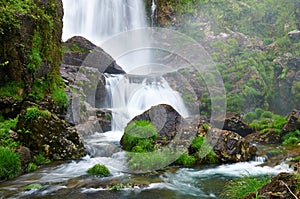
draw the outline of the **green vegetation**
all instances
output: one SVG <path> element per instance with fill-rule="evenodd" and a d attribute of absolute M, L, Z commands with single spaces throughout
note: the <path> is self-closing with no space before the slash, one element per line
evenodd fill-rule
<path fill-rule="evenodd" d="M 129 152 L 127 153 L 128 161 L 128 165 L 131 170 L 140 172 L 141 171 L 151 171 L 160 169 L 165 167 L 170 164 L 174 161 L 174 158 L 179 156 L 179 152 L 167 147 L 163 147 L 151 152 Z"/>
<path fill-rule="evenodd" d="M 35 190 L 43 189 L 44 187 L 40 184 L 34 183 L 36 184 L 31 184 L 26 186 L 25 189 L 25 190 L 29 191 L 30 190 L 36 189 Z"/>
<path fill-rule="evenodd" d="M 213 150 L 211 146 L 207 143 L 205 137 L 201 136 L 199 136 L 194 138 L 189 149 L 188 154 L 185 153 L 180 156 L 176 161 L 176 164 L 187 166 L 192 166 L 196 164 L 196 163 L 201 164 L 210 164 L 217 163 L 218 159 L 217 161 L 216 155 Z M 204 129 L 209 128 L 206 126 L 204 126 Z"/>
<path fill-rule="evenodd" d="M 155 127 L 151 122 L 143 120 L 138 120 L 140 121 L 135 121 L 129 124 L 128 125 L 125 129 L 125 131 L 122 140 L 124 149 L 127 151 L 142 152 L 149 152 L 154 150 L 154 148 L 153 141 L 157 139 L 158 135 L 157 129 Z"/>
<path fill-rule="evenodd" d="M 33 82 L 14 82 L 10 80 L 11 78 L 4 79 L 5 85 L 0 88 L 0 97 L 6 97 L 11 96 L 17 100 L 22 100 L 24 96 L 28 95 L 34 98 L 37 103 L 43 100 L 45 96 L 50 95 L 53 99 L 55 104 L 60 108 L 66 108 L 68 102 L 68 98 L 64 91 L 65 86 L 62 80 L 59 70 L 59 66 L 62 56 L 62 52 L 59 23 L 59 17 L 57 13 L 57 5 L 56 1 L 52 0 L 49 1 L 46 8 L 37 5 L 35 0 L 30 0 L 21 1 L 15 0 L 5 0 L 0 3 L 0 38 L 3 40 L 10 40 L 10 37 L 21 28 L 21 21 L 24 16 L 28 16 L 32 21 L 34 32 L 32 40 L 25 44 L 20 44 L 21 47 L 28 52 L 28 61 L 26 61 L 28 71 L 33 78 Z M 45 75 L 36 79 L 36 75 L 39 71 L 40 67 L 51 67 L 51 70 Z M 4 60 L 0 60 L 1 64 L 1 67 L 10 67 L 10 62 L 3 58 Z M 23 90 L 27 92 L 27 86 L 24 90 L 25 84 L 30 86 L 33 83 L 31 93 L 23 93 Z M 28 50 L 28 44 L 32 48 Z"/>
<path fill-rule="evenodd" d="M 246 122 L 250 123 L 250 126 L 261 133 L 262 134 L 266 133 L 271 131 L 277 133 L 281 133 L 282 131 L 283 126 L 285 125 L 287 121 L 286 118 L 279 115 L 273 113 L 269 111 L 264 111 L 264 110 L 260 108 L 256 108 L 255 111 L 246 113 L 243 118 Z"/>
<path fill-rule="evenodd" d="M 37 165 L 33 163 L 29 163 L 27 167 L 27 172 L 30 172 L 34 171 L 38 169 L 38 166 Z"/>
<path fill-rule="evenodd" d="M 98 164 L 94 165 L 91 169 L 90 167 L 87 171 L 87 173 L 94 175 L 100 175 L 106 177 L 110 175 L 110 172 L 106 166 L 101 164 Z"/>
<path fill-rule="evenodd" d="M 196 161 L 196 158 L 194 156 L 186 154 L 185 152 L 184 154 L 183 154 L 176 160 L 176 164 L 182 165 L 185 166 L 191 166 L 195 165 Z"/>
<path fill-rule="evenodd" d="M 17 176 L 21 170 L 21 164 L 19 155 L 15 153 L 9 148 L 0 146 L 0 179 L 11 179 Z"/>
<path fill-rule="evenodd" d="M 270 182 L 271 178 L 271 176 L 243 176 L 245 177 L 241 178 L 234 179 L 226 184 L 225 187 L 224 191 L 222 195 L 224 198 L 237 199 L 243 198 L 252 192 L 257 192 L 259 188 L 260 188 Z M 255 198 L 259 198 L 259 197 L 256 193 L 257 197 Z"/>
<path fill-rule="evenodd" d="M 15 100 L 22 100 L 23 85 L 22 83 L 14 82 L 10 82 L 10 83 L 3 85 L 5 86 L 0 87 L 0 97 L 3 98 L 7 97 L 11 97 Z"/>
<path fill-rule="evenodd" d="M 39 154 L 35 156 L 34 164 L 38 165 L 42 165 L 51 163 L 51 161 L 43 156 L 42 154 Z"/>
<path fill-rule="evenodd" d="M 2 146 L 14 148 L 20 145 L 19 144 L 19 143 L 14 141 L 13 138 L 10 137 L 9 131 L 16 128 L 16 125 L 18 121 L 18 117 L 11 119 L 4 120 L 4 118 L 0 119 L 0 146 Z"/>
<path fill-rule="evenodd" d="M 289 132 L 288 134 L 284 135 L 283 140 L 283 145 L 288 146 L 298 146 L 298 145 L 300 142 L 300 130 L 297 130 L 293 132 Z"/>
<path fill-rule="evenodd" d="M 47 110 L 41 110 L 36 106 L 30 106 L 32 107 L 28 107 L 26 110 L 25 116 L 24 116 L 26 120 L 30 120 L 37 119 L 39 117 L 48 117 L 52 114 Z"/>

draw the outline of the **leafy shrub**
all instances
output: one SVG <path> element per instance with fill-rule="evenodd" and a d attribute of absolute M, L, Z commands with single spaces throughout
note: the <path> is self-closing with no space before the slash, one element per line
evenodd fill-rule
<path fill-rule="evenodd" d="M 35 156 L 35 161 L 34 161 L 36 165 L 40 165 L 47 164 L 51 163 L 51 161 L 43 156 L 42 154 L 37 154 L 39 155 Z"/>
<path fill-rule="evenodd" d="M 11 179 L 18 175 L 21 169 L 21 164 L 19 155 L 13 152 L 10 148 L 6 147 L 0 147 L 0 179 Z"/>
<path fill-rule="evenodd" d="M 299 142 L 300 144 L 300 132 L 299 130 L 295 130 L 297 131 L 291 132 L 287 134 L 283 137 L 283 145 L 288 146 L 297 146 L 298 144 Z"/>
<path fill-rule="evenodd" d="M 106 177 L 110 175 L 110 172 L 106 166 L 101 164 L 98 164 L 94 165 L 91 169 L 90 167 L 87 171 L 87 173 L 94 175 L 100 175 Z"/>
<path fill-rule="evenodd" d="M 258 189 L 270 182 L 271 178 L 271 176 L 245 176 L 242 178 L 235 179 L 229 182 L 225 185 L 224 191 L 222 195 L 226 198 L 234 199 L 238 199 L 243 198 L 252 192 L 257 192 Z"/>
<path fill-rule="evenodd" d="M 26 120 L 31 120 L 36 119 L 41 116 L 42 117 L 46 117 L 51 115 L 51 113 L 47 110 L 41 110 L 37 107 L 36 106 L 32 106 L 26 109 L 26 111 L 25 116 L 24 116 Z"/>

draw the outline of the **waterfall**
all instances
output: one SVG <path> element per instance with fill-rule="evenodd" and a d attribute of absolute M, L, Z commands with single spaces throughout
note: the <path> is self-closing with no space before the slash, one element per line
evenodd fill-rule
<path fill-rule="evenodd" d="M 117 63 L 126 71 L 127 75 L 111 76 L 106 76 L 106 90 L 110 103 L 110 107 L 103 107 L 111 109 L 113 118 L 112 125 L 113 130 L 117 130 L 122 131 L 126 125 L 132 118 L 148 109 L 152 106 L 160 104 L 169 104 L 183 116 L 187 116 L 188 114 L 180 94 L 172 90 L 160 72 L 160 75 L 154 76 L 154 72 L 158 70 L 151 58 L 151 50 L 138 48 L 133 51 L 127 52 L 118 57 L 114 57 L 114 49 L 130 49 L 129 46 L 135 46 L 140 43 L 147 44 L 144 46 L 149 46 L 149 34 L 139 33 L 134 35 L 135 38 L 125 39 L 115 45 L 111 45 L 110 39 L 116 35 L 132 30 L 136 30 L 147 26 L 144 2 L 141 0 L 88 0 L 63 0 L 65 11 L 64 19 L 63 40 L 75 35 L 80 35 L 90 40 L 104 49 L 116 59 Z M 153 19 L 156 9 L 156 5 L 154 0 L 153 0 L 151 10 Z"/>
<path fill-rule="evenodd" d="M 63 40 L 66 40 L 71 37 L 77 35 L 83 36 L 93 42 L 94 44 L 99 45 L 105 40 L 113 36 L 122 32 L 143 27 L 147 27 L 144 8 L 144 4 L 142 0 L 73 0 L 63 0 L 63 4 L 65 9 L 63 23 L 64 23 L 63 34 Z"/>

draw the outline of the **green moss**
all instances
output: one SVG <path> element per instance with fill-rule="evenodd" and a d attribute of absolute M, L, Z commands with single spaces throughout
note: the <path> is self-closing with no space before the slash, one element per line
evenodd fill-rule
<path fill-rule="evenodd" d="M 40 110 L 38 107 L 34 106 L 30 106 L 32 107 L 28 107 L 26 110 L 25 116 L 24 116 L 26 120 L 30 120 L 37 119 L 39 117 L 48 117 L 52 114 L 47 110 Z"/>
<path fill-rule="evenodd" d="M 154 145 L 151 143 L 158 138 L 158 133 L 155 127 L 151 122 L 143 120 L 138 120 L 140 121 L 135 121 L 129 124 L 128 125 L 125 129 L 125 131 L 122 140 L 124 149 L 128 151 L 143 152 L 147 152 L 155 150 L 154 149 Z"/>
<path fill-rule="evenodd" d="M 182 165 L 185 166 L 193 166 L 196 162 L 196 158 L 193 156 L 187 154 L 183 154 L 176 160 L 176 164 Z"/>
<path fill-rule="evenodd" d="M 19 155 L 15 153 L 9 148 L 0 146 L 0 179 L 11 179 L 17 176 L 17 174 L 18 176 L 21 169 L 21 164 Z"/>
<path fill-rule="evenodd" d="M 41 184 L 34 183 L 36 184 L 31 184 L 26 186 L 25 189 L 25 190 L 29 191 L 30 190 L 34 190 L 32 189 L 38 190 L 44 188 Z"/>
<path fill-rule="evenodd" d="M 15 100 L 21 100 L 23 99 L 22 95 L 23 89 L 23 84 L 19 82 L 11 82 L 4 85 L 5 86 L 0 87 L 0 98 L 11 97 Z"/>
<path fill-rule="evenodd" d="M 90 167 L 87 171 L 87 173 L 94 175 L 100 175 L 106 177 L 110 175 L 110 172 L 106 166 L 101 164 L 98 164 L 94 165 L 91 169 Z"/>

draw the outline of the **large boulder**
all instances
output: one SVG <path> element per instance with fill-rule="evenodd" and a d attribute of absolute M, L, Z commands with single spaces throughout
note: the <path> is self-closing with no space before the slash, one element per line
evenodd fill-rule
<path fill-rule="evenodd" d="M 41 110 L 37 105 L 29 103 L 24 109 L 19 116 L 19 120 L 17 124 L 18 134 L 18 140 L 24 144 L 27 147 L 34 153 L 42 153 L 44 156 L 54 160 L 70 159 L 79 158 L 85 155 L 85 150 L 83 144 L 74 127 L 72 127 L 67 123 L 59 118 L 55 115 L 46 110 Z"/>
<path fill-rule="evenodd" d="M 219 161 L 225 163 L 237 162 L 248 161 L 255 156 L 257 149 L 254 145 L 252 145 L 248 142 L 242 137 L 236 133 L 230 131 L 213 128 L 207 132 L 206 136 L 208 143 L 212 146 L 214 151 L 217 156 Z"/>
<path fill-rule="evenodd" d="M 118 74 L 124 74 L 125 72 L 124 71 L 109 54 L 106 53 L 102 48 L 98 47 L 83 37 L 79 36 L 74 36 L 66 41 L 64 44 L 67 50 L 64 54 L 63 59 L 63 64 L 65 65 L 78 66 L 85 66 L 97 68 L 101 73 Z"/>
<path fill-rule="evenodd" d="M 183 119 L 181 115 L 172 107 L 170 105 L 164 104 L 159 104 L 161 105 L 154 106 L 150 108 L 150 109 L 139 115 L 133 118 L 130 122 L 141 120 L 144 120 L 149 121 L 155 126 L 158 131 L 159 137 L 159 139 L 163 139 L 170 140 L 175 137 L 179 129 Z"/>

